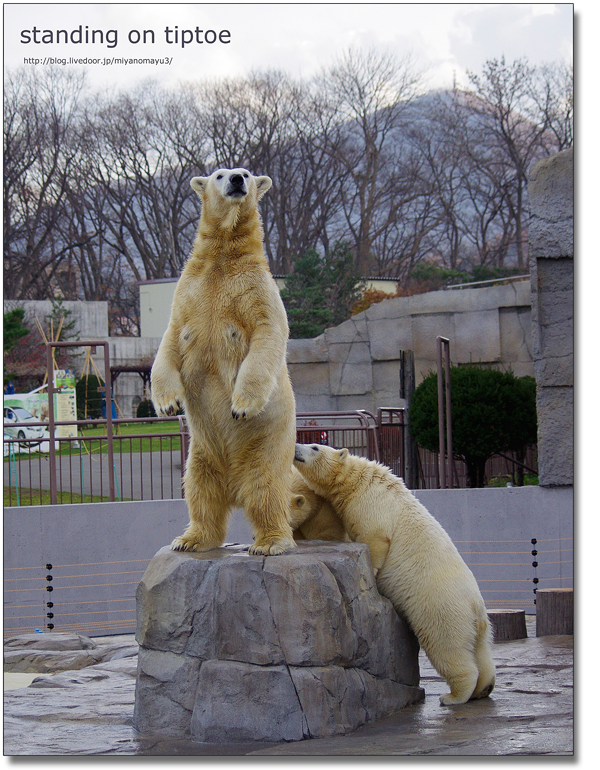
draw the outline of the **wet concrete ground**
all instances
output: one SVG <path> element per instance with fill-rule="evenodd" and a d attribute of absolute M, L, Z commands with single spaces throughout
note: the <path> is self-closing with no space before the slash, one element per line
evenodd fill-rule
<path fill-rule="evenodd" d="M 5 693 L 4 755 L 51 755 L 237 756 L 244 755 L 313 757 L 320 756 L 406 756 L 439 755 L 470 756 L 543 755 L 570 756 L 573 751 L 573 636 L 535 637 L 535 618 L 528 618 L 528 638 L 494 645 L 498 685 L 490 698 L 454 707 L 441 707 L 438 696 L 448 689 L 421 652 L 421 683 L 426 693 L 425 703 L 404 709 L 392 716 L 364 726 L 349 735 L 279 744 L 260 743 L 215 745 L 137 735 L 131 727 L 135 683 L 133 659 L 102 664 L 78 671 L 52 675 L 53 686 L 15 689 Z"/>

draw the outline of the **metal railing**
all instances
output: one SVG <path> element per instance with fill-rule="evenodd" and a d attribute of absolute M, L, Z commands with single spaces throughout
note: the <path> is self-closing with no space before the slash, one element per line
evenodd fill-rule
<path fill-rule="evenodd" d="M 347 448 L 351 453 L 380 461 L 377 418 L 369 412 L 361 409 L 354 411 L 320 412 L 308 412 L 298 413 L 296 417 L 298 443 L 322 443 L 337 448 Z"/>
<path fill-rule="evenodd" d="M 109 501 L 175 499 L 182 497 L 182 483 L 189 440 L 185 417 L 179 417 L 112 419 L 112 434 L 90 435 L 86 430 L 104 427 L 106 420 L 81 420 L 59 423 L 78 426 L 80 436 L 72 437 L 55 437 L 55 452 L 51 455 L 48 438 L 41 443 L 29 439 L 5 438 L 4 484 L 6 506 L 47 504 L 51 502 L 50 491 L 54 485 L 56 502 L 61 504 Z M 328 412 L 306 412 L 297 414 L 297 441 L 301 443 L 323 443 L 338 448 L 346 447 L 353 453 L 381 462 L 399 476 L 406 477 L 406 411 L 399 408 L 379 408 L 376 416 L 366 411 Z M 534 475 L 537 471 L 537 447 L 527 448 L 524 460 L 515 453 L 496 454 L 486 462 L 485 477 L 488 483 L 493 479 L 515 484 L 519 467 Z M 441 488 L 439 453 L 417 448 L 417 489 Z M 466 465 L 462 460 L 453 459 L 453 487 L 467 487 Z M 144 433 L 134 433 L 135 425 L 151 424 L 154 429 Z M 46 424 L 29 422 L 14 428 Z M 163 425 L 169 425 L 171 430 L 160 430 Z M 112 440 L 112 452 L 108 451 Z"/>
<path fill-rule="evenodd" d="M 530 274 L 523 274 L 525 275 L 513 276 L 508 276 L 500 278 L 489 279 L 458 284 L 451 284 L 443 287 L 444 290 L 463 289 L 485 287 L 491 285 L 503 285 L 507 283 L 522 281 L 530 279 Z"/>
<path fill-rule="evenodd" d="M 112 434 L 86 435 L 86 429 L 96 429 L 105 425 L 106 420 L 86 420 L 64 421 L 59 424 L 79 427 L 79 435 L 71 437 L 54 437 L 54 442 L 44 438 L 41 443 L 28 439 L 4 438 L 4 484 L 6 504 L 10 506 L 52 504 L 54 491 L 54 503 L 100 502 L 111 501 L 169 499 L 182 498 L 182 479 L 188 442 L 187 426 L 183 417 L 176 417 L 112 419 Z M 137 424 L 156 424 L 156 430 L 142 433 L 131 432 Z M 174 430 L 159 430 L 164 423 L 173 426 Z M 37 425 L 31 421 L 27 426 Z M 54 443 L 54 452 L 49 451 Z"/>

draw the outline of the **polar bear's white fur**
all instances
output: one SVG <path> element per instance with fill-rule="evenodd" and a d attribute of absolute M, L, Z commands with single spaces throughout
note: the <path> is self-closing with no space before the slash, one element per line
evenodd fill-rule
<path fill-rule="evenodd" d="M 290 513 L 290 522 L 295 540 L 318 540 L 342 542 L 346 542 L 350 540 L 345 531 L 341 520 L 332 507 L 325 499 L 318 495 L 309 487 L 300 473 L 293 467 L 292 488 L 292 497 Z"/>
<path fill-rule="evenodd" d="M 151 373 L 152 400 L 159 415 L 171 415 L 183 403 L 191 438 L 184 483 L 190 523 L 183 535 L 174 539 L 172 546 L 175 550 L 206 550 L 220 546 L 226 537 L 228 513 L 233 506 L 243 507 L 253 528 L 255 540 L 249 552 L 264 555 L 280 553 L 295 545 L 288 519 L 291 496 L 291 473 L 295 441 L 295 403 L 286 363 L 287 319 L 280 293 L 270 273 L 263 246 L 263 233 L 257 202 L 272 185 L 269 176 L 256 177 L 244 169 L 219 169 L 209 177 L 195 177 L 190 184 L 202 199 L 202 211 L 193 250 L 175 289 L 169 325 L 161 342 Z"/>
<path fill-rule="evenodd" d="M 472 698 L 481 698 L 490 694 L 495 684 L 495 668 L 491 654 L 491 630 L 485 606 L 475 579 L 444 529 L 406 487 L 402 480 L 381 464 L 349 454 L 347 449 L 337 450 L 327 446 L 296 444 L 295 464 L 311 488 L 330 503 L 340 517 L 351 540 L 367 543 L 380 593 L 390 599 L 398 612 L 408 621 L 434 667 L 449 684 L 451 692 L 440 697 L 443 705 L 461 704 Z"/>

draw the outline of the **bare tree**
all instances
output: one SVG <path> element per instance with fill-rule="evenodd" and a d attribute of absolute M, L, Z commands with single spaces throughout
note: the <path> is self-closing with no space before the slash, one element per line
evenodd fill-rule
<path fill-rule="evenodd" d="M 182 164 L 166 129 L 168 125 L 161 117 L 165 94 L 153 83 L 146 83 L 130 94 L 121 93 L 116 98 L 104 99 L 94 116 L 92 125 L 98 140 L 93 166 L 93 183 L 103 189 L 105 235 L 112 249 L 123 257 L 136 280 L 177 276 L 193 242 L 193 223 L 197 217 L 189 182 L 193 172 L 189 164 Z"/>
<path fill-rule="evenodd" d="M 534 162 L 556 150 L 556 144 L 549 130 L 549 113 L 540 112 L 531 95 L 536 70 L 524 59 L 519 59 L 508 65 L 503 58 L 499 60 L 494 59 L 486 62 L 481 75 L 469 72 L 469 78 L 474 90 L 473 110 L 481 120 L 479 150 L 487 154 L 486 163 L 494 167 L 494 173 L 514 224 L 518 266 L 523 270 L 526 265 L 526 191 L 528 170 Z"/>
<path fill-rule="evenodd" d="M 3 199 L 4 207 L 4 288 L 7 296 L 13 299 L 24 298 L 47 298 L 49 285 L 62 262 L 66 259 L 73 244 L 62 237 L 59 225 L 65 213 L 69 188 L 81 155 L 81 107 L 85 86 L 84 72 L 48 67 L 42 71 L 22 69 L 8 74 L 5 82 L 4 161 Z"/>
<path fill-rule="evenodd" d="M 89 93 L 83 74 L 69 69 L 20 70 L 6 75 L 4 98 L 4 237 L 5 295 L 11 299 L 46 298 L 58 289 L 65 299 L 109 300 L 112 333 L 132 333 L 139 321 L 135 281 L 178 275 L 194 241 L 199 203 L 188 182 L 195 175 L 208 175 L 216 166 L 241 166 L 272 177 L 275 185 L 262 204 L 266 249 L 272 272 L 289 274 L 296 258 L 311 249 L 327 255 L 336 242 L 348 241 L 361 274 L 394 275 L 408 283 L 411 270 L 425 258 L 454 269 L 506 265 L 516 243 L 518 266 L 526 266 L 527 173 L 537 159 L 573 144 L 573 67 L 555 63 L 532 68 L 526 60 L 486 62 L 480 75 L 470 74 L 471 90 L 420 94 L 421 77 L 410 58 L 400 59 L 389 53 L 350 50 L 310 81 L 296 80 L 279 71 L 255 72 L 246 77 L 185 83 L 167 92 L 151 80 L 128 92 Z"/>
<path fill-rule="evenodd" d="M 334 64 L 320 73 L 313 84 L 343 130 L 344 142 L 334 133 L 329 133 L 336 138 L 328 148 L 333 157 L 343 165 L 348 175 L 348 183 L 341 187 L 340 192 L 346 226 L 351 233 L 356 248 L 357 264 L 363 276 L 369 273 L 374 242 L 395 219 L 400 204 L 418 194 L 414 189 L 414 171 L 403 156 L 401 137 L 404 117 L 411 102 L 417 93 L 422 77 L 408 57 L 399 62 L 392 53 L 350 50 Z"/>
<path fill-rule="evenodd" d="M 545 63 L 535 69 L 534 77 L 530 86 L 529 95 L 537 110 L 537 121 L 547 125 L 548 132 L 551 136 L 550 143 L 550 150 L 560 151 L 572 146 L 573 142 L 574 98 L 573 73 L 573 65 L 565 62 Z"/>

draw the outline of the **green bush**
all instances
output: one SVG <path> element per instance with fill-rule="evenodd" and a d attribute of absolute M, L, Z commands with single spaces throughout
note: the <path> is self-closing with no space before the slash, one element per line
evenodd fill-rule
<path fill-rule="evenodd" d="M 104 385 L 104 381 L 95 375 L 85 375 L 76 384 L 76 399 L 78 419 L 102 419 L 101 404 L 104 394 L 97 389 Z"/>
<path fill-rule="evenodd" d="M 155 409 L 151 400 L 145 399 L 140 402 L 137 407 L 136 414 L 136 418 L 140 418 L 157 417 Z"/>
<path fill-rule="evenodd" d="M 312 338 L 322 333 L 326 328 L 338 325 L 351 316 L 351 309 L 361 296 L 364 284 L 356 267 L 354 257 L 346 242 L 337 242 L 329 252 L 322 257 L 314 249 L 310 249 L 295 259 L 292 273 L 288 276 L 281 294 L 287 314 L 291 339 Z"/>
<path fill-rule="evenodd" d="M 462 367 L 450 367 L 453 454 L 466 462 L 469 487 L 483 487 L 485 463 L 490 456 L 499 452 L 514 450 L 524 454 L 524 448 L 537 440 L 537 420 L 535 400 L 535 381 L 533 377 L 516 377 L 511 373 L 469 365 Z M 437 372 L 432 372 L 422 382 L 413 395 L 409 413 L 410 432 L 418 445 L 432 451 L 439 451 L 438 411 L 437 404 Z"/>

